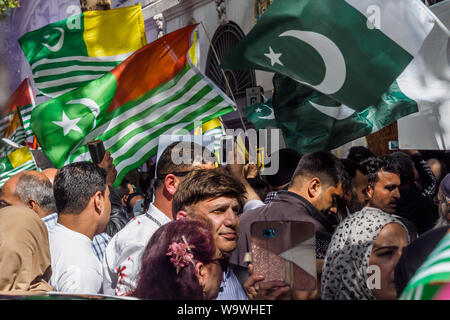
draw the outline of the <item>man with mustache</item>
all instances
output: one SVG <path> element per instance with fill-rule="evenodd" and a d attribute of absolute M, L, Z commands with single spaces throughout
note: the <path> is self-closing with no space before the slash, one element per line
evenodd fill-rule
<path fill-rule="evenodd" d="M 208 170 L 195 170 L 187 175 L 178 187 L 174 195 L 172 203 L 172 211 L 174 220 L 185 219 L 207 220 L 212 227 L 212 231 L 216 245 L 227 261 L 230 254 L 236 247 L 239 235 L 239 219 L 238 214 L 243 208 L 245 201 L 246 190 L 243 184 L 223 168 L 219 168 Z M 247 299 L 246 294 L 236 276 L 228 265 L 224 270 L 223 279 L 217 300 L 243 300 Z"/>

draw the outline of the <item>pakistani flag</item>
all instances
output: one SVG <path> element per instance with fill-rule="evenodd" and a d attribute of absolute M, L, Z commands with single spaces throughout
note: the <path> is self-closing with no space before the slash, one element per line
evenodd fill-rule
<path fill-rule="evenodd" d="M 276 121 L 283 134 L 287 147 L 295 149 L 302 154 L 322 150 L 331 150 L 358 138 L 375 132 L 404 116 L 418 111 L 417 103 L 404 94 L 395 81 L 384 94 L 372 105 L 361 111 L 356 111 L 321 93 L 288 77 L 276 74 L 273 79 L 274 87 L 273 105 L 274 105 Z"/>
<path fill-rule="evenodd" d="M 44 94 L 51 97 L 55 97 L 80 86 L 107 73 L 127 58 L 135 51 L 146 44 L 145 28 L 140 4 L 133 6 L 111 10 L 91 11 L 72 16 L 64 20 L 50 24 L 40 29 L 26 33 L 20 38 L 19 42 L 26 57 L 31 66 L 36 87 Z"/>
<path fill-rule="evenodd" d="M 278 126 L 277 122 L 275 118 L 275 115 L 272 103 L 272 99 L 270 99 L 263 103 L 254 104 L 243 108 L 243 111 L 247 119 L 252 122 L 257 130 L 262 129 L 269 127 L 273 127 L 277 128 Z"/>
<path fill-rule="evenodd" d="M 129 171 L 139 167 L 157 153 L 158 137 L 163 134 L 172 134 L 181 130 L 194 131 L 194 121 L 207 122 L 234 110 L 232 101 L 208 79 L 193 66 L 189 64 L 187 56 L 190 44 L 190 36 L 196 26 L 190 26 L 173 32 L 149 44 L 136 52 L 121 64 L 103 76 L 79 88 L 37 106 L 33 111 L 31 117 L 31 126 L 44 152 L 58 169 L 68 163 L 91 159 L 86 144 L 90 140 L 102 139 L 106 149 L 111 152 L 118 174 L 116 181 L 117 186 Z"/>
<path fill-rule="evenodd" d="M 221 66 L 226 69 L 258 69 L 283 74 L 311 87 L 358 111 L 362 111 L 367 107 L 376 103 L 419 51 L 424 40 L 434 26 L 435 17 L 420 0 L 281 0 L 273 2 L 256 25 L 242 41 L 233 49 Z"/>

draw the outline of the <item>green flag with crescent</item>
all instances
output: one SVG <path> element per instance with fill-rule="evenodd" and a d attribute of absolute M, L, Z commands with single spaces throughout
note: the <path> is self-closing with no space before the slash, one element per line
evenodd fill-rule
<path fill-rule="evenodd" d="M 261 129 L 269 127 L 273 127 L 277 128 L 278 126 L 276 121 L 274 112 L 272 104 L 272 99 L 268 99 L 266 102 L 254 104 L 243 108 L 243 111 L 248 120 L 253 123 L 256 129 Z"/>
<path fill-rule="evenodd" d="M 231 52 L 222 64 L 223 69 L 258 69 L 283 74 L 324 94 L 357 111 L 361 111 L 376 103 L 417 54 L 434 25 L 435 17 L 420 0 L 282 0 L 274 1 L 251 31 Z"/>
<path fill-rule="evenodd" d="M 274 87 L 273 104 L 277 127 L 281 129 L 287 147 L 295 149 L 302 154 L 322 150 L 331 150 L 351 141 L 375 132 L 404 116 L 418 111 L 417 103 L 405 95 L 399 88 L 397 82 L 393 83 L 377 102 L 361 111 L 356 111 L 321 93 L 288 77 L 277 74 L 273 78 Z"/>

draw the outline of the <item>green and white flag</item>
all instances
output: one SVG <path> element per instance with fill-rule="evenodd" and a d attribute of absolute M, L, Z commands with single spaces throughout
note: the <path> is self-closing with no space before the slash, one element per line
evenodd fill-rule
<path fill-rule="evenodd" d="M 56 97 L 64 93 L 79 87 L 105 74 L 123 61 L 138 49 L 146 44 L 145 28 L 140 4 L 133 6 L 109 10 L 93 11 L 88 11 L 48 25 L 35 31 L 28 32 L 20 38 L 19 42 L 26 57 L 31 66 L 35 85 L 43 94 L 52 97 Z"/>
<path fill-rule="evenodd" d="M 0 190 L 6 181 L 13 176 L 19 173 L 30 170 L 39 170 L 27 146 L 24 146 L 18 149 L 15 149 L 5 156 L 0 156 Z"/>
<path fill-rule="evenodd" d="M 331 150 L 358 138 L 375 132 L 404 116 L 418 111 L 417 103 L 402 93 L 395 81 L 377 102 L 361 111 L 356 111 L 340 103 L 328 96 L 322 94 L 311 88 L 285 76 L 276 74 L 273 80 L 274 86 L 273 105 L 277 125 L 282 131 L 287 147 L 295 149 L 302 154 L 322 150 Z"/>
<path fill-rule="evenodd" d="M 269 127 L 273 127 L 277 128 L 278 124 L 276 120 L 274 111 L 272 103 L 272 99 L 269 99 L 268 101 L 261 103 L 254 104 L 243 108 L 243 111 L 248 120 L 253 123 L 257 130 L 262 129 Z"/>
<path fill-rule="evenodd" d="M 232 101 L 215 85 L 188 62 L 187 54 L 189 49 L 191 33 L 196 26 L 190 26 L 171 33 L 153 42 L 137 51 L 121 64 L 100 78 L 38 106 L 32 111 L 31 126 L 43 151 L 58 169 L 66 164 L 91 159 L 86 144 L 90 140 L 102 139 L 106 149 L 111 152 L 118 174 L 115 182 L 117 186 L 129 171 L 139 167 L 157 153 L 159 135 L 176 133 L 180 130 L 194 131 L 194 121 L 206 122 L 221 116 L 234 110 Z"/>
<path fill-rule="evenodd" d="M 221 66 L 225 69 L 257 69 L 274 72 L 288 76 L 358 111 L 362 111 L 369 106 L 375 104 L 416 55 L 434 25 L 435 17 L 420 0 L 279 0 L 273 2 L 256 25 L 242 41 L 233 49 Z"/>
<path fill-rule="evenodd" d="M 399 299 L 402 300 L 431 300 L 436 297 L 443 285 L 450 283 L 450 234 L 446 234 L 441 240 L 436 247 L 416 272 L 407 285 Z"/>

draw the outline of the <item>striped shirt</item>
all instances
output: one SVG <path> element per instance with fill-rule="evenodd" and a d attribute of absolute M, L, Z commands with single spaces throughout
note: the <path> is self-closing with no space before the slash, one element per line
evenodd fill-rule
<path fill-rule="evenodd" d="M 102 234 L 97 234 L 93 239 L 93 244 L 92 244 L 95 255 L 96 255 L 100 262 L 102 261 L 104 252 L 111 238 L 110 236 L 105 233 L 100 233 Z M 46 225 L 49 233 L 56 225 L 57 223 L 58 214 L 57 213 L 53 213 L 53 214 L 48 215 L 42 219 Z"/>
<path fill-rule="evenodd" d="M 450 233 L 447 233 L 438 244 L 431 254 L 428 257 L 409 282 L 399 299 L 402 300 L 430 300 L 434 298 L 446 284 L 450 284 Z"/>
<path fill-rule="evenodd" d="M 223 279 L 221 283 L 218 296 L 215 300 L 249 300 L 245 292 L 238 279 L 232 270 L 229 268 L 223 273 Z"/>

